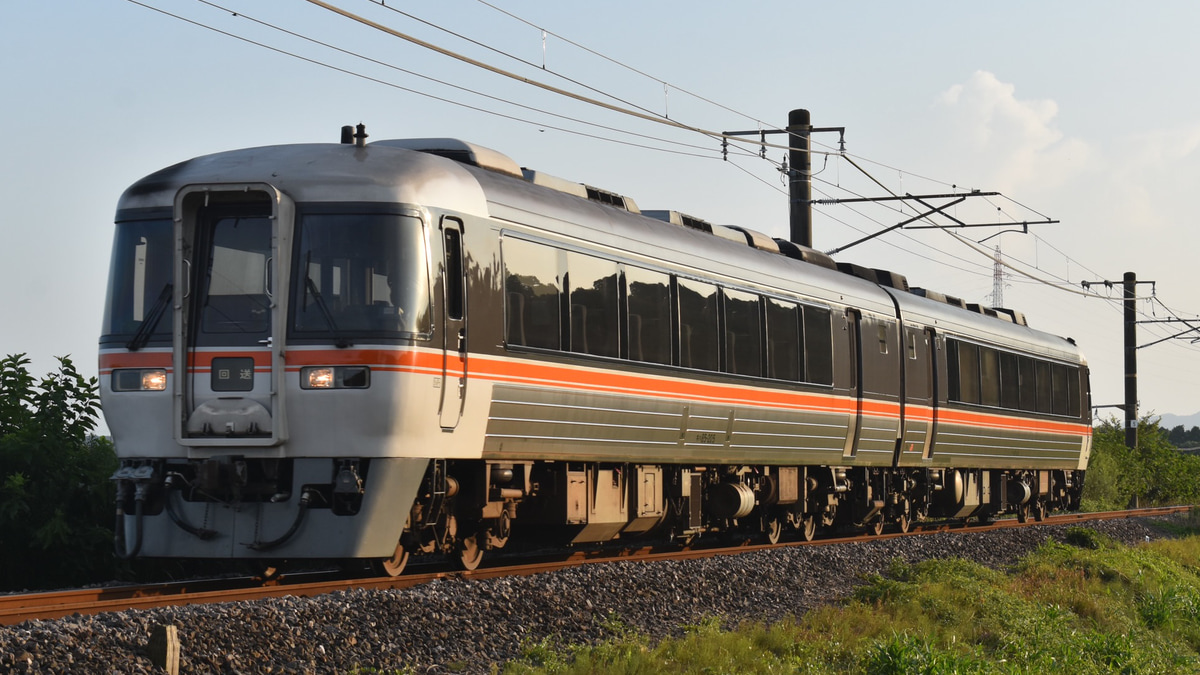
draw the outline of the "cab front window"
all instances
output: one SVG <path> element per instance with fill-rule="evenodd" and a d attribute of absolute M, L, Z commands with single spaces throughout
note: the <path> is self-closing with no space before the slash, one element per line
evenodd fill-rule
<path fill-rule="evenodd" d="M 172 283 L 173 225 L 169 215 L 163 218 L 118 220 L 112 252 L 101 339 L 101 343 L 123 344 L 136 338 L 140 344 L 165 341 L 169 343 L 172 337 Z"/>
<path fill-rule="evenodd" d="M 427 250 L 424 229 L 419 219 L 404 215 L 367 213 L 357 214 L 310 213 L 302 216 L 298 230 L 297 256 L 293 269 L 295 284 L 292 290 L 293 319 L 292 332 L 293 337 L 329 339 L 337 344 L 347 344 L 366 338 L 419 337 L 430 332 L 430 297 Z"/>

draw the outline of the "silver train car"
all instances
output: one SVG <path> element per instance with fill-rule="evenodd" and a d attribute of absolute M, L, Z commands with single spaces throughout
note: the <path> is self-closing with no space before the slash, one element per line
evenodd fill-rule
<path fill-rule="evenodd" d="M 824 254 L 747 229 L 715 225 L 673 211 L 642 211 L 627 197 L 521 168 L 503 154 L 449 138 L 366 142 L 362 132 L 339 143 L 246 148 L 191 159 L 139 180 L 120 197 L 100 351 L 101 401 L 122 464 L 116 475 L 119 555 L 266 561 L 312 558 L 370 560 L 384 573 L 400 574 L 411 555 L 441 554 L 469 569 L 513 540 L 567 546 L 631 539 L 684 542 L 703 535 L 812 538 L 820 528 L 858 527 L 877 532 L 932 517 L 985 518 L 1012 512 L 1022 519 L 1077 507 L 1092 440 L 1087 363 L 1073 341 L 1032 330 L 1019 312 L 969 305 L 950 296 L 909 287 L 902 275 L 838 264 Z"/>

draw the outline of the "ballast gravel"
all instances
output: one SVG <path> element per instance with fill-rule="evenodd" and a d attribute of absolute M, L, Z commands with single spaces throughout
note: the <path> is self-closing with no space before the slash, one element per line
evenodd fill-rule
<path fill-rule="evenodd" d="M 743 621 L 773 622 L 848 596 L 864 575 L 884 571 L 895 558 L 913 563 L 932 558 L 962 557 L 997 569 L 1011 564 L 1049 538 L 1063 540 L 1068 525 L 1008 529 L 984 533 L 959 532 L 878 540 L 864 543 L 793 547 L 681 562 L 621 562 L 594 564 L 536 576 L 480 580 L 446 579 L 406 590 L 346 591 L 310 598 L 288 597 L 253 601 L 118 612 L 0 626 L 0 673 L 159 673 L 147 655 L 151 631 L 158 625 L 176 625 L 181 645 L 180 673 L 486 673 L 521 655 L 522 646 L 549 638 L 556 644 L 577 644 L 605 639 L 613 622 L 656 638 L 680 633 L 683 627 L 714 616 L 731 626 Z M 1085 526 L 1128 544 L 1169 536 L 1150 519 L 1091 522 Z"/>

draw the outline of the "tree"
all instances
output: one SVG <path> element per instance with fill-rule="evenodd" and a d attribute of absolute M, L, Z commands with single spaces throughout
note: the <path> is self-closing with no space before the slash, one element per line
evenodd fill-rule
<path fill-rule="evenodd" d="M 118 465 L 111 441 L 94 435 L 99 413 L 96 377 L 85 381 L 68 357 L 59 358 L 59 368 L 36 383 L 28 371 L 29 359 L 20 353 L 0 359 L 0 542 L 0 589 L 12 590 L 66 586 L 111 578 L 116 566 L 112 550 L 113 489 L 109 478 Z"/>
<path fill-rule="evenodd" d="M 1183 447 L 1186 440 L 1186 432 L 1183 425 L 1177 425 L 1170 430 L 1169 439 L 1172 444 L 1178 447 Z"/>
<path fill-rule="evenodd" d="M 1157 422 L 1143 417 L 1139 422 L 1137 447 L 1131 450 L 1125 446 L 1123 425 L 1115 419 L 1107 420 L 1094 430 L 1092 452 L 1084 484 L 1083 505 L 1084 510 L 1117 510 L 1125 507 L 1135 494 L 1143 505 L 1194 504 L 1200 496 L 1200 458 L 1180 453 L 1170 439 L 1175 434 L 1159 427 Z"/>
<path fill-rule="evenodd" d="M 1185 429 L 1184 425 L 1177 425 L 1170 430 L 1168 438 L 1170 442 L 1177 447 L 1184 448 L 1192 448 L 1200 446 L 1200 426 L 1194 426 L 1190 429 Z"/>

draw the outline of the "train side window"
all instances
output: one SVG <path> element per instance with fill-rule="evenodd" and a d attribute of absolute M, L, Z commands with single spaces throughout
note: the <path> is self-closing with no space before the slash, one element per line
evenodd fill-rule
<path fill-rule="evenodd" d="M 1037 412 L 1037 388 L 1036 367 L 1034 359 L 1022 356 L 1018 360 L 1020 396 L 1020 406 L 1021 411 Z"/>
<path fill-rule="evenodd" d="M 626 265 L 625 274 L 627 293 L 628 319 L 627 328 L 628 332 L 629 358 L 638 361 L 670 365 L 672 361 L 672 338 L 670 280 L 669 275 Z"/>
<path fill-rule="evenodd" d="M 833 355 L 832 316 L 829 308 L 805 306 L 803 310 L 805 370 L 806 382 L 829 385 L 833 383 Z"/>
<path fill-rule="evenodd" d="M 688 279 L 678 278 L 678 295 L 680 334 L 680 365 L 685 367 L 715 371 L 719 369 L 718 355 L 719 351 L 717 312 L 717 289 L 714 285 Z"/>
<path fill-rule="evenodd" d="M 755 294 L 725 289 L 724 294 L 726 364 L 726 372 L 744 375 L 755 376 L 762 376 L 762 322 L 759 296 Z"/>
<path fill-rule="evenodd" d="M 505 238 L 501 246 L 506 276 L 505 287 L 507 344 L 552 349 L 561 349 L 560 304 L 561 285 L 558 270 L 558 251 L 553 248 L 517 239 Z"/>
<path fill-rule="evenodd" d="M 1036 411 L 1043 413 L 1052 413 L 1053 409 L 1052 398 L 1052 389 L 1051 364 L 1045 361 L 1035 360 L 1036 380 Z"/>
<path fill-rule="evenodd" d="M 1090 402 L 1089 374 L 1086 368 L 1072 367 L 1072 376 L 1070 381 L 1071 417 L 1081 417 L 1090 418 Z"/>
<path fill-rule="evenodd" d="M 1003 408 L 1015 410 L 1020 407 L 1020 383 L 1018 371 L 1018 356 L 1009 352 L 999 352 L 1000 382 L 1001 389 L 1000 396 L 1000 404 Z"/>
<path fill-rule="evenodd" d="M 958 343 L 959 400 L 965 403 L 977 404 L 981 402 L 979 359 L 979 349 L 976 345 L 965 343 Z"/>
<path fill-rule="evenodd" d="M 1068 407 L 1067 414 L 1073 417 L 1077 417 L 1081 415 L 1080 386 L 1080 369 L 1076 367 L 1071 366 L 1067 368 L 1067 377 Z"/>
<path fill-rule="evenodd" d="M 618 299 L 619 295 L 617 263 L 573 252 L 567 252 L 567 276 L 570 287 L 570 302 L 569 306 L 571 351 L 602 356 L 619 357 Z"/>
<path fill-rule="evenodd" d="M 445 280 L 446 311 L 448 318 L 455 320 L 460 320 L 464 318 L 464 281 L 460 230 L 454 227 L 448 227 L 444 230 Z M 461 223 L 452 219 L 447 219 L 447 225 L 452 223 L 461 228 Z"/>
<path fill-rule="evenodd" d="M 1069 402 L 1069 371 L 1067 366 L 1059 364 L 1051 364 L 1052 386 L 1052 413 L 1058 415 L 1066 415 L 1070 413 Z"/>
<path fill-rule="evenodd" d="M 959 343 L 955 340 L 948 339 L 945 341 L 946 349 L 948 384 L 948 399 L 954 401 L 961 401 L 958 350 Z"/>
<path fill-rule="evenodd" d="M 799 357 L 802 352 L 800 314 L 800 308 L 797 304 L 766 297 L 767 365 L 767 376 L 775 379 L 797 381 L 803 379 L 802 364 Z"/>
<path fill-rule="evenodd" d="M 1001 389 L 999 359 L 999 354 L 995 349 L 986 347 L 979 347 L 980 367 L 980 404 L 999 408 L 1001 399 Z"/>

